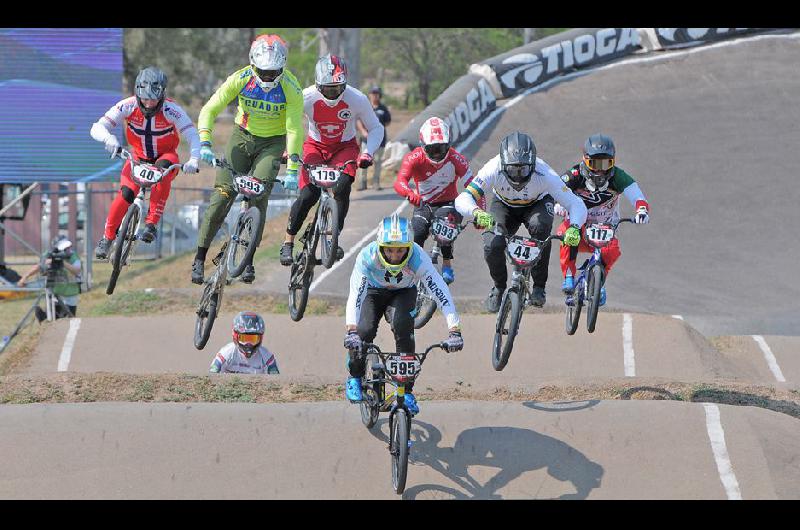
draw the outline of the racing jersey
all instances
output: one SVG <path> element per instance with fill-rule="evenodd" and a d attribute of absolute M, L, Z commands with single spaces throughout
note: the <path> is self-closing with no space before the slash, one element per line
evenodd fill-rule
<path fill-rule="evenodd" d="M 103 142 L 111 135 L 111 129 L 126 121 L 125 137 L 136 159 L 145 159 L 153 161 L 164 154 L 177 151 L 181 134 L 190 141 L 191 158 L 200 158 L 200 141 L 197 130 L 187 113 L 172 99 L 166 98 L 158 112 L 150 118 L 145 118 L 134 95 L 119 102 L 108 110 L 92 127 L 90 133 L 93 139 Z"/>
<path fill-rule="evenodd" d="M 466 158 L 451 147 L 442 162 L 434 163 L 426 156 L 423 147 L 417 147 L 404 157 L 394 185 L 395 190 L 402 196 L 406 197 L 415 189 L 425 203 L 437 203 L 453 201 L 458 195 L 457 181 L 461 180 L 463 186 L 467 186 L 472 179 L 472 173 Z M 415 184 L 414 189 L 410 186 L 409 181 L 413 177 Z"/>
<path fill-rule="evenodd" d="M 214 358 L 208 372 L 217 373 L 271 374 L 279 374 L 278 367 L 274 355 L 263 346 L 259 346 L 258 350 L 248 359 L 245 355 L 241 353 L 235 342 L 231 342 L 222 348 Z"/>
<path fill-rule="evenodd" d="M 572 192 L 547 163 L 537 157 L 534 172 L 529 181 L 522 190 L 518 191 L 511 186 L 501 169 L 500 155 L 499 154 L 486 163 L 462 193 L 456 198 L 455 205 L 457 210 L 464 216 L 471 216 L 477 206 L 476 201 L 484 197 L 487 191 L 491 190 L 494 194 L 495 199 L 511 207 L 524 207 L 529 206 L 549 194 L 558 202 L 568 209 L 574 224 L 582 225 L 585 221 L 587 212 L 583 202 Z"/>
<path fill-rule="evenodd" d="M 235 124 L 258 137 L 287 136 L 287 152 L 292 155 L 301 153 L 304 134 L 302 126 L 303 106 L 302 90 L 296 78 L 289 70 L 285 69 L 278 86 L 268 91 L 263 90 L 256 81 L 252 67 L 248 65 L 229 76 L 202 108 L 198 120 L 200 139 L 204 142 L 211 142 L 211 135 L 216 117 L 228 104 L 238 97 L 238 109 L 234 120 Z M 286 164 L 288 169 L 297 169 L 297 163 L 290 161 Z"/>
<path fill-rule="evenodd" d="M 352 140 L 356 135 L 356 120 L 361 120 L 368 132 L 365 152 L 371 155 L 380 147 L 384 134 L 384 130 L 367 97 L 357 89 L 348 85 L 338 103 L 333 106 L 328 105 L 315 85 L 303 89 L 304 113 L 308 120 L 308 135 L 310 139 L 328 146 L 335 145 Z"/>
<path fill-rule="evenodd" d="M 346 325 L 358 326 L 362 307 L 368 288 L 386 289 L 393 290 L 414 287 L 420 279 L 433 295 L 439 308 L 446 317 L 448 328 L 460 327 L 460 320 L 449 288 L 433 265 L 429 255 L 415 242 L 410 250 L 411 255 L 402 271 L 395 276 L 391 275 L 383 266 L 378 255 L 378 243 L 374 241 L 359 253 L 350 280 L 350 290 L 346 308 Z"/>
<path fill-rule="evenodd" d="M 610 222 L 615 223 L 620 219 L 619 208 L 619 198 L 621 194 L 625 196 L 635 208 L 638 201 L 647 201 L 638 185 L 631 176 L 619 167 L 613 167 L 607 190 L 594 192 L 588 190 L 585 183 L 586 179 L 580 172 L 580 164 L 576 164 L 562 175 L 561 179 L 576 195 L 582 199 L 588 211 L 587 216 L 587 222 L 591 223 L 602 222 Z"/>

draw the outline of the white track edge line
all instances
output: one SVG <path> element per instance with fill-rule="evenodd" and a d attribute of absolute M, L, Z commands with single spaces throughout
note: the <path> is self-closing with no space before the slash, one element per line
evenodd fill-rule
<path fill-rule="evenodd" d="M 623 318 L 623 325 L 622 329 L 623 339 L 624 361 L 624 371 L 626 377 L 635 377 L 635 361 L 632 337 L 632 317 L 630 313 L 624 313 Z"/>
<path fill-rule="evenodd" d="M 706 423 L 707 431 L 716 463 L 719 475 L 727 496 L 728 500 L 742 500 L 739 484 L 734 473 L 726 445 L 724 431 L 721 424 L 719 407 L 716 404 L 708 403 L 703 404 L 706 415 Z"/>
<path fill-rule="evenodd" d="M 786 381 L 778 364 L 776 358 L 771 349 L 765 340 L 762 335 L 751 335 L 751 336 L 759 346 L 764 356 L 770 370 L 778 382 L 786 382 Z"/>
<path fill-rule="evenodd" d="M 70 319 L 68 332 L 67 332 L 58 363 L 58 372 L 63 372 L 67 371 L 76 339 L 78 330 L 79 330 L 81 322 L 81 318 Z"/>

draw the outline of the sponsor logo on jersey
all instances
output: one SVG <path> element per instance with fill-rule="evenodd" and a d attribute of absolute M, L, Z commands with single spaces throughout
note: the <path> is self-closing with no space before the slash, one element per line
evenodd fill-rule
<path fill-rule="evenodd" d="M 252 99 L 243 97 L 242 100 L 243 106 L 247 108 L 250 111 L 257 111 L 264 113 L 275 115 L 286 109 L 286 103 L 273 103 L 262 100 Z"/>
<path fill-rule="evenodd" d="M 338 118 L 342 120 L 348 120 L 352 117 L 352 113 L 350 109 L 344 108 L 346 109 L 341 109 L 337 114 Z"/>
<path fill-rule="evenodd" d="M 362 296 L 366 288 L 367 282 L 367 276 L 362 276 L 361 282 L 359 288 L 357 292 L 356 303 L 356 311 L 360 311 L 362 304 Z"/>
<path fill-rule="evenodd" d="M 429 274 L 425 279 L 425 283 L 428 290 L 432 294 L 438 299 L 442 308 L 446 307 L 450 305 L 446 295 L 443 290 L 439 288 L 434 279 L 433 275 Z"/>

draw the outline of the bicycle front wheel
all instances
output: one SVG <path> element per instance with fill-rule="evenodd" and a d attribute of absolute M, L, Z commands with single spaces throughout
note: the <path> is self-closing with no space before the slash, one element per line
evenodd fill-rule
<path fill-rule="evenodd" d="M 364 400 L 359 404 L 360 408 L 362 422 L 367 429 L 371 429 L 377 421 L 379 414 L 379 410 L 380 404 L 383 399 L 383 383 L 379 383 L 375 382 L 364 385 Z M 367 381 L 378 379 L 382 376 L 379 366 L 378 358 L 376 354 L 371 354 L 366 357 L 366 370 L 365 377 Z"/>
<path fill-rule="evenodd" d="M 136 236 L 136 231 L 139 223 L 140 213 L 139 207 L 132 203 L 129 207 L 117 232 L 117 238 L 114 244 L 114 249 L 111 256 L 112 273 L 106 291 L 107 295 L 111 295 L 114 291 L 119 276 L 123 265 L 125 265 L 131 252 Z"/>
<path fill-rule="evenodd" d="M 320 250 L 322 265 L 326 268 L 330 269 L 336 261 L 339 234 L 338 217 L 338 205 L 334 199 L 324 201 L 320 206 L 319 218 L 320 228 L 320 239 L 322 244 Z"/>
<path fill-rule="evenodd" d="M 603 271 L 599 265 L 593 265 L 587 275 L 588 289 L 587 312 L 587 330 L 590 334 L 594 332 L 599 308 L 600 294 L 603 281 Z"/>
<path fill-rule="evenodd" d="M 297 258 L 296 257 L 291 269 L 289 289 L 289 308 L 290 316 L 295 323 L 303 318 L 307 303 L 309 294 L 310 286 L 313 280 L 314 273 L 310 260 L 314 258 L 309 254 L 308 249 L 304 249 Z"/>
<path fill-rule="evenodd" d="M 261 228 L 261 214 L 257 207 L 250 207 L 238 220 L 235 231 L 230 243 L 232 247 L 229 252 L 227 265 L 229 274 L 232 278 L 238 277 L 251 262 L 256 249 L 255 242 L 257 236 Z"/>
<path fill-rule="evenodd" d="M 498 313 L 495 336 L 493 345 L 492 360 L 493 367 L 497 371 L 502 371 L 509 359 L 519 327 L 522 312 L 521 303 L 521 297 L 520 293 L 514 290 L 507 290 L 504 294 L 500 309 Z"/>
<path fill-rule="evenodd" d="M 572 294 L 573 300 L 573 306 L 566 305 L 566 316 L 565 327 L 567 335 L 573 335 L 578 327 L 582 306 L 580 294 L 577 287 Z"/>
<path fill-rule="evenodd" d="M 405 489 L 407 474 L 409 450 L 408 444 L 410 428 L 409 421 L 406 410 L 402 408 L 398 408 L 395 413 L 392 428 L 390 435 L 390 452 L 392 460 L 392 486 L 397 494 L 402 494 Z"/>
<path fill-rule="evenodd" d="M 422 282 L 420 281 L 417 286 L 416 313 L 414 319 L 414 328 L 419 329 L 426 325 L 435 313 L 437 307 L 436 303 L 428 293 Z"/>
<path fill-rule="evenodd" d="M 214 283 L 210 282 L 206 284 L 199 306 L 196 312 L 196 318 L 194 340 L 194 345 L 198 350 L 202 350 L 205 346 L 210 336 L 210 333 L 217 315 L 218 305 L 218 295 L 215 291 L 214 287 Z"/>

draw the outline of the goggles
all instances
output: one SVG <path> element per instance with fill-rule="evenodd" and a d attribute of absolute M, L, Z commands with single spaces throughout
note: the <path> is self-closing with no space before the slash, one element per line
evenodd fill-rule
<path fill-rule="evenodd" d="M 504 168 L 507 175 L 510 179 L 515 180 L 529 177 L 531 174 L 532 166 L 527 164 L 523 165 L 508 165 Z"/>
<path fill-rule="evenodd" d="M 250 333 L 239 333 L 237 336 L 237 341 L 241 344 L 245 344 L 253 346 L 258 345 L 262 340 L 262 335 L 258 334 Z"/>
<path fill-rule="evenodd" d="M 262 81 L 267 82 L 271 82 L 275 80 L 283 71 L 283 69 L 271 70 L 263 70 L 255 67 L 255 72 Z"/>
<path fill-rule="evenodd" d="M 328 85 L 319 85 L 318 88 L 320 92 L 326 99 L 330 100 L 334 100 L 338 98 L 344 91 L 347 85 L 343 83 L 342 84 Z"/>
<path fill-rule="evenodd" d="M 592 158 L 584 157 L 584 161 L 586 165 L 590 170 L 595 171 L 607 171 L 614 167 L 614 158 Z"/>
<path fill-rule="evenodd" d="M 424 149 L 428 157 L 436 161 L 440 161 L 444 159 L 449 149 L 449 144 L 442 143 L 433 144 L 425 145 Z"/>

